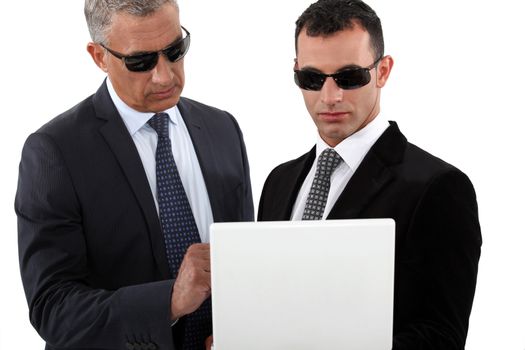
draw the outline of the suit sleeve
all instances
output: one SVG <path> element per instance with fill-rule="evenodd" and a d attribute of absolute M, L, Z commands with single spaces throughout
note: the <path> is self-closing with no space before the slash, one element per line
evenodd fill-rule
<path fill-rule="evenodd" d="M 438 176 L 427 188 L 415 212 L 407 241 L 411 242 L 411 247 L 418 262 L 414 268 L 417 272 L 419 278 L 416 284 L 419 302 L 402 329 L 395 329 L 393 350 L 434 349 L 450 350 L 464 349 L 468 327 L 468 322 L 474 297 L 481 244 L 481 237 L 475 192 L 468 178 L 461 172 L 454 170 Z"/>
<path fill-rule="evenodd" d="M 274 191 L 273 186 L 274 173 L 276 172 L 278 168 L 274 168 L 267 177 L 264 184 L 262 189 L 258 207 L 257 221 L 268 221 L 273 219 L 277 221 L 277 219 L 269 215 L 270 211 L 268 207 L 269 207 L 272 201 L 268 201 L 266 197 Z"/>
<path fill-rule="evenodd" d="M 250 176 L 250 171 L 246 148 L 243 137 L 242 132 L 235 118 L 228 113 L 232 120 L 236 129 L 239 139 L 241 150 L 242 155 L 243 175 L 243 182 L 244 186 L 241 207 L 242 212 L 241 221 L 254 221 L 254 209 L 252 192 Z"/>
<path fill-rule="evenodd" d="M 124 349 L 140 346 L 148 348 L 173 349 L 173 343 L 170 325 L 170 305 L 173 280 L 129 286 L 114 290 L 97 289 L 90 286 L 89 264 L 82 223 L 82 206 L 78 199 L 69 173 L 58 148 L 49 136 L 42 134 L 33 134 L 27 140 L 23 150 L 19 171 L 18 189 L 15 200 L 15 209 L 18 219 L 19 259 L 22 279 L 29 306 L 31 323 L 46 342 L 55 348 Z"/>

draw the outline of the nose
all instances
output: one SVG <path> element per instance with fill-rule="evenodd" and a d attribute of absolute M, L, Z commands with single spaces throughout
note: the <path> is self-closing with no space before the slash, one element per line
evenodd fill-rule
<path fill-rule="evenodd" d="M 174 75 L 172 68 L 172 64 L 165 56 L 161 54 L 158 61 L 156 66 L 152 69 L 152 82 L 159 85 L 168 85 L 172 82 Z"/>
<path fill-rule="evenodd" d="M 342 101 L 343 95 L 343 89 L 340 88 L 332 77 L 327 77 L 321 90 L 321 100 L 324 104 L 331 105 Z"/>

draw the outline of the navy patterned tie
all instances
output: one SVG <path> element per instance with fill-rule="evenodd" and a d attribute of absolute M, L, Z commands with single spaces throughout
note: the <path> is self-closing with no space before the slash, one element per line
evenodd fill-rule
<path fill-rule="evenodd" d="M 185 253 L 190 245 L 201 241 L 192 211 L 174 160 L 169 133 L 169 116 L 165 113 L 156 113 L 147 123 L 157 132 L 158 138 L 156 153 L 156 167 L 157 197 L 160 221 L 164 237 L 167 257 L 171 274 L 176 277 Z M 212 333 L 211 320 L 211 310 L 210 299 L 208 299 L 193 313 L 187 316 L 184 337 L 184 350 L 200 350 L 204 348 L 204 340 Z"/>
<path fill-rule="evenodd" d="M 337 167 L 341 163 L 342 159 L 334 149 L 326 148 L 320 155 L 318 159 L 316 172 L 312 184 L 310 191 L 308 195 L 303 214 L 302 220 L 318 220 L 322 219 L 330 187 L 330 178 L 333 172 Z"/>

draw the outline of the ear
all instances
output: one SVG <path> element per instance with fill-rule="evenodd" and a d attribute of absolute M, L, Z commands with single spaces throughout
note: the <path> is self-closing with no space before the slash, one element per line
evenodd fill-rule
<path fill-rule="evenodd" d="M 87 50 L 90 55 L 97 66 L 103 71 L 107 73 L 107 69 L 106 58 L 107 56 L 105 50 L 100 44 L 95 44 L 97 43 L 90 42 L 87 46 Z"/>
<path fill-rule="evenodd" d="M 388 56 L 384 56 L 382 60 L 378 63 L 377 70 L 377 75 L 376 84 L 378 88 L 380 88 L 384 87 L 389 77 L 391 71 L 394 64 L 393 58 L 392 57 L 387 55 Z"/>
<path fill-rule="evenodd" d="M 296 70 L 298 69 L 298 62 L 297 58 L 294 58 L 294 65 L 293 69 Z"/>

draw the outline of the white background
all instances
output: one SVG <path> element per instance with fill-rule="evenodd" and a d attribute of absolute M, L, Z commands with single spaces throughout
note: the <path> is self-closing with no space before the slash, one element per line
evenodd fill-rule
<path fill-rule="evenodd" d="M 476 294 L 466 349 L 525 349 L 525 243 L 523 223 L 525 191 L 522 178 L 525 144 L 522 128 L 525 72 L 522 63 L 525 52 L 522 35 L 525 31 L 518 0 L 489 1 L 446 0 L 429 2 L 369 0 L 382 19 L 387 53 L 393 56 L 395 63 L 391 77 L 382 94 L 382 112 L 390 119 L 396 121 L 410 141 L 453 164 L 469 175 L 477 191 L 481 224 L 484 241 Z M 186 58 L 187 83 L 184 95 L 229 111 L 237 118 L 243 130 L 250 159 L 255 204 L 257 205 L 263 182 L 270 170 L 279 163 L 299 156 L 313 145 L 316 133 L 292 78 L 294 21 L 312 0 L 219 1 L 205 0 L 180 0 L 181 22 L 192 32 L 192 47 Z M 26 136 L 44 123 L 94 92 L 105 77 L 92 62 L 85 49 L 89 38 L 83 15 L 83 1 L 60 0 L 48 1 L 27 0 L 7 2 L 0 12 L 0 49 L 2 129 L 1 133 L 2 171 L 0 210 L 2 227 L 0 249 L 0 349 L 43 349 L 43 343 L 29 323 L 28 311 L 18 270 L 16 219 L 13 208 L 20 151 Z"/>

